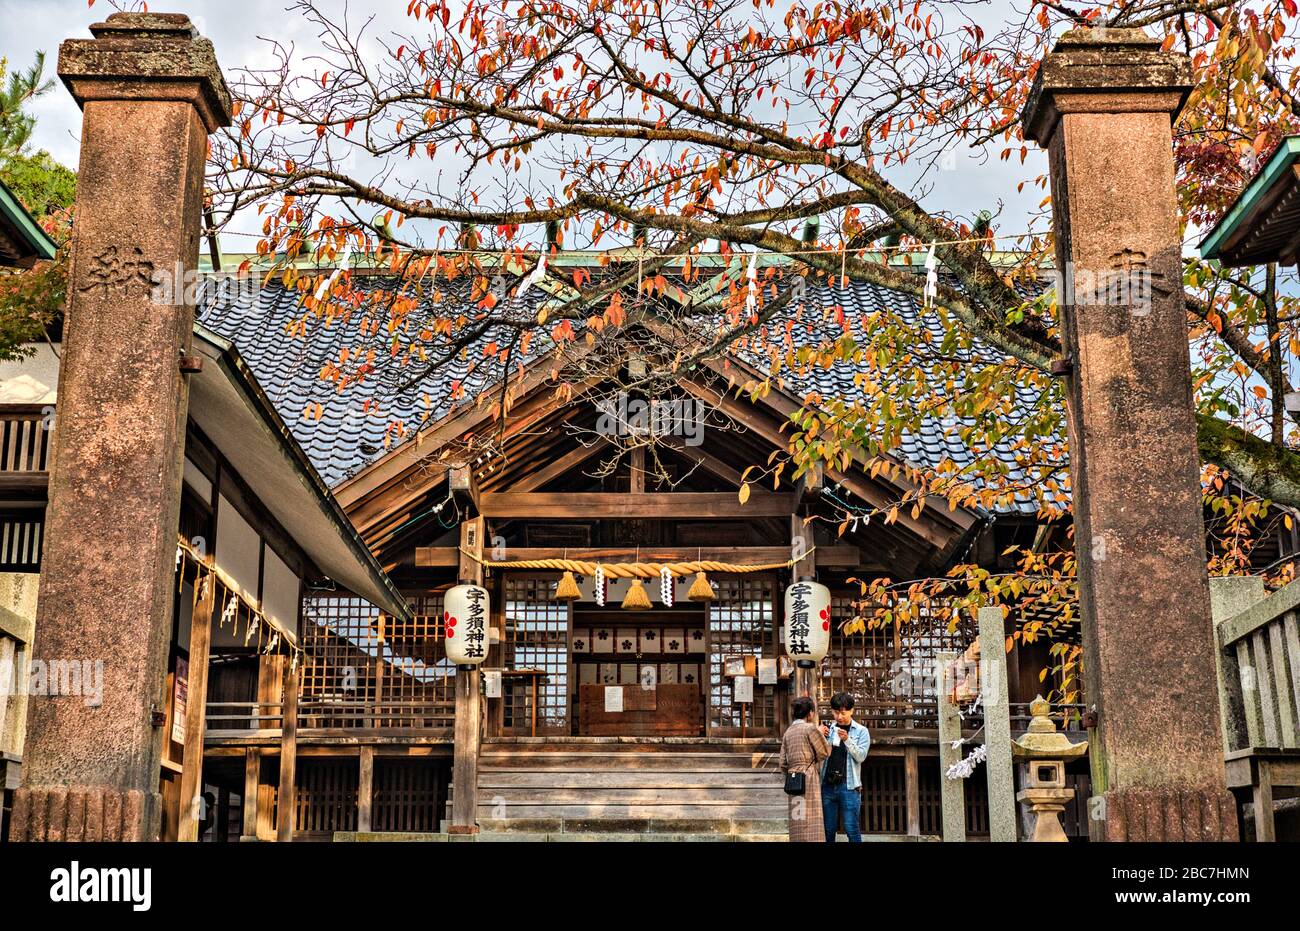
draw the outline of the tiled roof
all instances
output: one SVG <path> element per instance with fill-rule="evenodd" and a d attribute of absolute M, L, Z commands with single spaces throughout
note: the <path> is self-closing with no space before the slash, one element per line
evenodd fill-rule
<path fill-rule="evenodd" d="M 320 377 L 325 365 L 338 362 L 343 348 L 351 354 L 346 369 L 355 372 L 359 342 L 357 322 L 311 323 L 298 335 L 290 335 L 289 328 L 303 316 L 296 293 L 276 284 L 263 287 L 255 297 L 233 292 L 216 278 L 206 285 L 199 302 L 200 320 L 235 344 L 326 481 L 333 485 L 356 473 L 398 443 L 409 440 L 423 421 L 433 422 L 498 380 L 502 369 L 496 357 L 484 358 L 482 347 L 493 341 L 505 343 L 506 328 L 491 328 L 467 354 L 426 374 L 414 389 L 395 397 L 385 393 L 383 403 L 366 407 L 380 392 L 377 376 L 346 382 L 341 389 Z M 806 290 L 806 307 L 791 334 L 797 345 L 816 345 L 839 336 L 844 330 L 824 311 L 842 305 L 845 317 L 856 327 L 865 315 L 886 310 L 914 324 L 923 322 L 939 345 L 944 333 L 942 322 L 910 295 L 866 282 L 853 282 L 846 288 L 811 283 Z M 903 435 L 901 457 L 914 465 L 934 468 L 946 459 L 963 466 L 974 456 L 955 434 L 963 422 L 954 416 L 925 418 L 920 430 Z M 852 399 L 864 396 L 849 365 L 838 364 L 830 368 L 814 367 L 806 373 L 782 372 L 787 392 L 800 398 L 810 391 Z M 996 450 L 1012 482 L 1023 477 L 1008 447 Z M 375 336 L 361 349 L 387 354 L 385 337 Z M 535 308 L 549 297 L 535 287 L 522 298 Z M 536 339 L 529 350 L 531 359 L 551 348 L 545 339 Z M 1030 407 L 1039 399 L 1027 389 L 1016 398 L 1019 404 Z M 740 353 L 765 372 L 766 360 L 758 354 Z M 1015 509 L 1030 514 L 1037 507 L 1026 497 Z M 404 435 L 389 427 L 396 420 L 406 425 Z M 978 345 L 972 350 L 992 358 L 996 354 Z M 770 327 L 784 329 L 784 320 L 774 320 Z M 510 366 L 527 360 L 516 355 Z M 464 392 L 453 400 L 456 385 Z M 303 418 L 310 408 L 314 417 Z"/>
<path fill-rule="evenodd" d="M 325 481 L 333 487 L 411 436 L 422 423 L 435 421 L 458 404 L 470 402 L 479 392 L 501 379 L 502 367 L 496 357 L 482 358 L 482 347 L 494 340 L 504 342 L 511 332 L 502 327 L 490 327 L 469 353 L 436 367 L 410 390 L 394 393 L 382 382 L 389 367 L 379 366 L 380 374 L 356 377 L 368 354 L 388 355 L 388 344 L 382 333 L 362 338 L 356 317 L 329 322 L 312 320 L 296 334 L 290 331 L 304 316 L 297 292 L 274 283 L 250 292 L 232 279 L 215 276 L 204 283 L 196 309 L 201 322 L 233 342 Z M 321 378 L 326 365 L 338 365 L 344 349 L 350 358 L 340 367 L 351 376 L 340 384 Z M 510 365 L 527 362 L 548 347 L 545 339 L 534 340 L 529 356 L 516 354 Z M 525 301 L 536 302 L 547 296 L 535 290 Z M 405 433 L 393 429 L 393 423 L 402 423 Z"/>

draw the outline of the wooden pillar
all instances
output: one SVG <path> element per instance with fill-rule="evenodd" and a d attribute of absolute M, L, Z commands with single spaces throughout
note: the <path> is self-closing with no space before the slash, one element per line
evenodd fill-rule
<path fill-rule="evenodd" d="M 815 581 L 816 574 L 813 533 L 810 526 L 805 522 L 804 517 L 796 513 L 791 516 L 791 558 L 797 560 L 792 569 L 792 577 L 796 580 Z M 790 697 L 791 702 L 799 696 L 808 695 L 816 702 L 818 697 L 816 691 L 818 669 L 796 666 L 794 685 Z M 789 621 L 783 617 L 782 623 Z"/>
<path fill-rule="evenodd" d="M 1276 842 L 1276 835 L 1273 798 L 1273 786 L 1271 764 L 1268 760 L 1259 760 L 1253 786 L 1253 808 L 1256 842 Z"/>
<path fill-rule="evenodd" d="M 956 704 L 952 700 L 951 664 L 957 660 L 957 653 L 940 653 L 935 656 L 938 667 L 937 697 L 939 750 L 938 761 L 942 816 L 942 835 L 945 842 L 965 842 L 965 815 L 964 780 L 949 780 L 946 775 L 948 769 L 964 757 L 961 739 L 961 721 Z"/>
<path fill-rule="evenodd" d="M 31 660 L 44 662 L 102 661 L 102 702 L 92 704 L 75 696 L 34 697 L 29 703 L 22 775 L 12 832 L 25 840 L 157 840 L 161 824 L 160 766 L 164 736 L 153 715 L 162 708 L 174 599 L 175 561 L 189 392 L 177 361 L 192 345 L 192 290 L 180 272 L 196 268 L 208 134 L 229 123 L 231 103 L 210 42 L 199 37 L 185 15 L 118 13 L 90 27 L 94 38 L 64 41 L 59 50 L 58 73 L 83 111 L 76 206 L 58 386 L 58 417 L 43 544 L 41 582 Z"/>
<path fill-rule="evenodd" d="M 1175 186 L 1172 123 L 1193 87 L 1190 63 L 1138 29 L 1106 28 L 1068 31 L 1041 64 L 1023 113 L 1024 133 L 1048 151 L 1062 312 L 1061 318 L 1080 605 L 1087 701 L 1096 709 L 1096 740 L 1089 746 L 1104 803 L 1094 807 L 1093 838 L 1119 841 L 1236 840 L 1235 802 L 1226 785 L 1218 698 L 1207 685 L 1215 680 L 1214 644 L 1207 573 L 1201 485 L 1182 276 L 1182 243 Z"/>
<path fill-rule="evenodd" d="M 360 748 L 359 765 L 357 832 L 367 832 L 372 830 L 372 812 L 373 790 L 374 758 L 374 746 L 364 746 Z"/>
<path fill-rule="evenodd" d="M 296 663 L 290 663 L 284 686 L 283 712 L 278 799 L 276 825 L 276 840 L 285 842 L 293 840 L 296 816 L 296 745 L 298 690 L 298 669 Z"/>
<path fill-rule="evenodd" d="M 907 746 L 904 751 L 906 814 L 906 832 L 909 837 L 919 837 L 921 833 L 920 807 L 919 768 L 919 752 L 916 746 Z"/>
<path fill-rule="evenodd" d="M 241 841 L 253 841 L 258 839 L 259 802 L 260 787 L 261 753 L 257 748 L 249 747 L 245 749 L 244 786 L 242 801 L 242 818 Z"/>
<path fill-rule="evenodd" d="M 203 761 L 208 671 L 211 637 L 211 626 L 216 600 L 216 578 L 210 574 L 195 584 L 205 585 L 206 590 L 192 611 L 185 716 L 185 740 L 183 750 L 179 797 L 178 841 L 192 842 L 199 840 L 199 824 L 194 804 L 203 792 Z"/>
<path fill-rule="evenodd" d="M 460 666 L 456 672 L 453 753 L 452 817 L 448 832 L 462 834 L 477 833 L 477 768 L 481 739 L 481 699 L 480 674 L 477 666 Z M 485 521 L 481 516 L 463 522 L 461 526 L 461 549 L 459 581 L 482 585 L 482 565 L 475 557 L 481 557 L 484 545 Z"/>

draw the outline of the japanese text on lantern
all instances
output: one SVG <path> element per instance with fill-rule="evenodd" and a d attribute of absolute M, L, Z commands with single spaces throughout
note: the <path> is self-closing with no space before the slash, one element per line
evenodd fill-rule
<path fill-rule="evenodd" d="M 486 637 L 486 627 L 485 622 L 486 610 L 484 602 L 486 597 L 486 592 L 480 588 L 470 588 L 466 595 L 468 603 L 468 614 L 465 627 L 466 653 L 467 657 L 484 658 L 484 644 Z"/>
<path fill-rule="evenodd" d="M 788 652 L 793 655 L 804 654 L 811 652 L 808 642 L 810 630 L 808 597 L 812 590 L 809 583 L 797 583 L 788 590 L 793 597 L 791 609 L 787 622 L 789 626 L 789 635 Z"/>

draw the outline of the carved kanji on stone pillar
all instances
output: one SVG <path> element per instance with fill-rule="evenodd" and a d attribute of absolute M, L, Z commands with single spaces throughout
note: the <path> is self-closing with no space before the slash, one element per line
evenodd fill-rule
<path fill-rule="evenodd" d="M 160 277 L 196 267 L 207 135 L 230 121 L 230 100 L 210 42 L 200 37 L 183 15 L 117 13 L 91 28 L 94 40 L 70 40 L 61 45 L 58 72 L 84 112 L 76 216 L 57 404 L 56 469 L 50 491 L 32 661 L 102 670 L 102 698 L 85 692 L 31 696 L 21 786 L 16 794 L 11 837 L 21 840 L 152 840 L 158 836 L 161 733 L 152 712 L 161 709 L 174 594 L 175 558 L 188 395 L 177 359 L 189 347 L 194 314 L 181 281 L 154 291 Z"/>
<path fill-rule="evenodd" d="M 1065 353 L 1071 363 L 1067 394 L 1087 702 L 1098 712 L 1094 759 L 1093 837 L 1115 840 L 1232 840 L 1238 835 L 1234 803 L 1225 786 L 1205 545 L 1181 264 L 1171 126 L 1191 87 L 1190 63 L 1136 29 L 1092 29 L 1068 32 L 1042 64 L 1023 115 L 1026 134 L 1049 152 Z"/>

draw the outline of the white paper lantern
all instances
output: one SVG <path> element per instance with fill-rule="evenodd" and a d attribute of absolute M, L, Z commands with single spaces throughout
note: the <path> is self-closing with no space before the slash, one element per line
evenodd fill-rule
<path fill-rule="evenodd" d="M 488 591 L 480 586 L 469 584 L 460 584 L 448 590 L 444 597 L 444 621 L 446 652 L 447 658 L 457 665 L 478 665 L 485 660 L 489 642 L 488 631 L 490 608 Z"/>
<path fill-rule="evenodd" d="M 829 589 L 824 585 L 811 581 L 797 581 L 787 588 L 785 594 L 785 648 L 789 656 L 796 661 L 808 661 L 815 664 L 820 662 L 829 650 L 831 617 L 831 597 Z"/>

